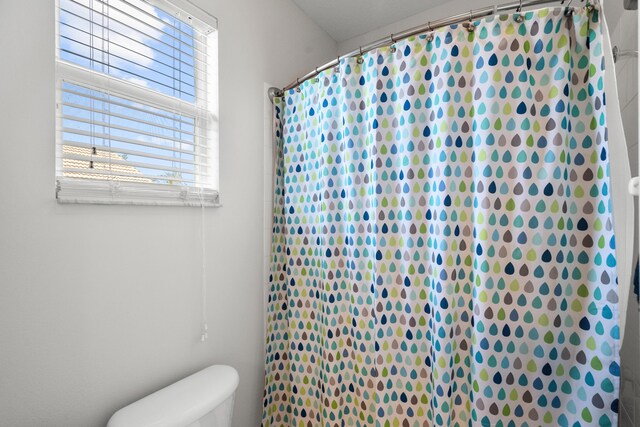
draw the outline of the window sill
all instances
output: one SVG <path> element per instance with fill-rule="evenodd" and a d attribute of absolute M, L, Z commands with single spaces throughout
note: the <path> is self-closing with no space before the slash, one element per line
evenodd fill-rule
<path fill-rule="evenodd" d="M 96 182 L 71 179 L 58 179 L 56 187 L 56 198 L 59 204 L 86 204 L 119 205 L 163 206 L 210 207 L 221 207 L 219 194 L 217 190 L 192 188 L 167 185 L 162 185 L 105 181 Z"/>

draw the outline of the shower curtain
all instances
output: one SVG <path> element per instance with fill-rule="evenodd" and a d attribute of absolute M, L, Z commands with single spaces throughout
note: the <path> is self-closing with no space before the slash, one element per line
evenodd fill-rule
<path fill-rule="evenodd" d="M 618 321 L 615 247 L 610 194 L 600 4 L 576 8 L 555 8 L 491 17 L 417 36 L 354 58 L 343 58 L 338 66 L 290 91 L 276 105 L 276 175 L 271 278 L 269 292 L 263 426 L 617 426 L 618 360 Z"/>

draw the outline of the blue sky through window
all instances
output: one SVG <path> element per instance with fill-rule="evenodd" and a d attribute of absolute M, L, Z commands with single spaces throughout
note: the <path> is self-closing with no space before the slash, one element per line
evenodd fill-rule
<path fill-rule="evenodd" d="M 99 0 L 60 0 L 59 55 L 61 60 L 101 73 L 192 103 L 196 101 L 196 63 L 193 27 L 171 15 L 143 1 L 110 0 L 108 4 Z M 149 178 L 150 182 L 192 186 L 197 182 L 196 124 L 194 118 L 76 84 L 65 81 L 62 85 L 62 104 L 63 148 L 74 148 L 74 166 L 91 164 L 90 168 L 116 168 L 110 163 L 133 165 L 118 169 L 122 175 L 133 173 Z M 107 158 L 91 155 L 93 147 L 111 152 Z"/>
<path fill-rule="evenodd" d="M 190 102 L 195 102 L 196 92 L 194 30 L 192 26 L 161 10 L 141 1 L 131 4 L 125 1 L 110 1 L 108 5 L 98 0 L 60 0 L 60 58 L 71 63 L 138 84 L 165 94 Z"/>

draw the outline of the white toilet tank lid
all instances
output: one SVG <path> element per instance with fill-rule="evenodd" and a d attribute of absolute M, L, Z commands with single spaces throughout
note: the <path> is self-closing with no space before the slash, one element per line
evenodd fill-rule
<path fill-rule="evenodd" d="M 107 427 L 180 427 L 192 423 L 214 409 L 232 395 L 236 390 L 239 380 L 238 372 L 230 366 L 218 365 L 213 365 L 183 379 L 141 399 L 121 409 L 114 414 L 109 421 Z"/>

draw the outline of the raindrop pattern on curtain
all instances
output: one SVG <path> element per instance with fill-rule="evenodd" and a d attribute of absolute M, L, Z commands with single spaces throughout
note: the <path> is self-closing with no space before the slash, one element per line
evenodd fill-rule
<path fill-rule="evenodd" d="M 618 321 L 614 242 L 610 195 L 603 85 L 603 59 L 599 4 L 593 10 L 554 8 L 478 20 L 472 33 L 460 25 L 435 31 L 433 41 L 422 35 L 364 55 L 363 60 L 343 59 L 338 70 L 329 70 L 286 95 L 276 106 L 278 145 L 272 268 L 268 309 L 264 426 L 617 426 L 618 360 Z"/>

